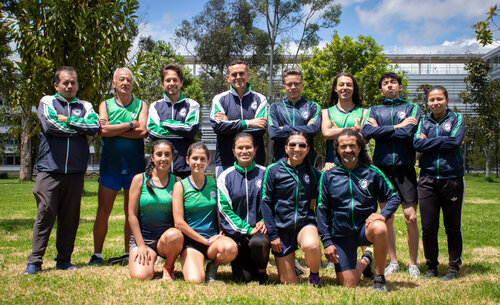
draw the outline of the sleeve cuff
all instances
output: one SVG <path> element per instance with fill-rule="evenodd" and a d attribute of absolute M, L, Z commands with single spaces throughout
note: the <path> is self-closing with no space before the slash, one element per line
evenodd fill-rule
<path fill-rule="evenodd" d="M 249 237 L 251 236 L 251 234 L 252 228 L 250 227 L 247 231 L 246 235 Z"/>
<path fill-rule="evenodd" d="M 66 122 L 67 125 L 69 126 L 72 120 L 72 117 L 70 116 L 68 116 Z"/>
<path fill-rule="evenodd" d="M 326 248 L 333 245 L 333 240 L 332 242 L 331 238 L 329 238 L 323 241 L 323 247 Z"/>
<path fill-rule="evenodd" d="M 241 125 L 242 129 L 247 129 L 248 128 L 246 120 L 241 120 Z"/>

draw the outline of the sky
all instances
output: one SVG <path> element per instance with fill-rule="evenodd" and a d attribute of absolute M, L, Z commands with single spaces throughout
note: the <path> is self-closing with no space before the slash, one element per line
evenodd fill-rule
<path fill-rule="evenodd" d="M 341 37 L 348 36 L 355 37 L 359 35 L 372 36 L 379 44 L 383 45 L 385 54 L 442 54 L 485 53 L 496 47 L 500 46 L 500 32 L 495 33 L 496 43 L 485 48 L 479 46 L 474 37 L 474 31 L 471 27 L 473 23 L 486 18 L 486 13 L 492 5 L 496 4 L 498 0 L 383 0 L 379 1 L 367 0 L 337 0 L 342 6 L 342 13 L 339 24 L 334 28 L 320 31 L 321 42 L 320 48 L 330 41 L 335 30 Z M 206 1 L 200 0 L 139 0 L 140 36 L 150 36 L 155 40 L 163 40 L 169 42 L 173 42 L 175 28 L 185 19 L 190 20 L 202 11 Z M 182 55 L 186 54 L 185 49 L 179 48 L 175 50 Z M 500 22 L 499 15 L 496 22 Z"/>

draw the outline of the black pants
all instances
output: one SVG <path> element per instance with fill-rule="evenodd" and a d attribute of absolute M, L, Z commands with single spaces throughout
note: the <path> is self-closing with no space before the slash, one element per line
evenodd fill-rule
<path fill-rule="evenodd" d="M 37 217 L 34 224 L 33 231 L 32 252 L 29 256 L 27 262 L 41 265 L 46 249 L 52 228 L 57 216 L 57 229 L 56 242 L 57 254 L 56 261 L 70 261 L 79 224 L 81 198 L 84 184 L 84 174 L 56 174 L 41 172 L 37 175 L 33 192 L 37 203 Z"/>
<path fill-rule="evenodd" d="M 245 239 L 241 241 L 237 242 L 238 246 L 238 255 L 234 261 L 231 264 L 233 275 L 236 281 L 243 281 L 248 282 L 257 280 L 258 269 L 266 269 L 269 259 L 270 244 L 269 237 L 261 233 L 256 233 L 249 239 Z"/>
<path fill-rule="evenodd" d="M 464 187 L 464 181 L 463 177 L 458 178 L 438 179 L 423 176 L 418 180 L 418 194 L 421 218 L 422 238 L 426 263 L 429 269 L 436 269 L 438 264 L 438 254 L 439 250 L 438 245 L 438 236 L 440 209 L 443 209 L 443 219 L 448 241 L 449 267 L 458 271 L 462 263 L 462 255 L 463 243 L 461 227 L 461 217 L 463 201 Z"/>

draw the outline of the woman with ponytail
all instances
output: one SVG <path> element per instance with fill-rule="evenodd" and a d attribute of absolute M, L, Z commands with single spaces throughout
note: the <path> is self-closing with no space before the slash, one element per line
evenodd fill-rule
<path fill-rule="evenodd" d="M 177 180 L 175 176 L 169 172 L 173 157 L 174 148 L 168 140 L 161 139 L 154 142 L 150 160 L 144 173 L 139 174 L 134 177 L 130 188 L 129 214 L 128 219 L 132 233 L 130 244 L 130 256 L 129 265 L 130 277 L 142 280 L 151 279 L 154 275 L 154 265 L 158 255 L 166 259 L 163 269 L 163 280 L 171 281 L 173 277 L 174 263 L 182 250 L 184 239 L 182 233 L 174 227 L 172 211 L 172 193 L 174 184 Z"/>

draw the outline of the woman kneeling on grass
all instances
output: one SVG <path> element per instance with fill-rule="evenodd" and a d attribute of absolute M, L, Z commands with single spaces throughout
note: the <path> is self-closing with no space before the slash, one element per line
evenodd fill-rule
<path fill-rule="evenodd" d="M 171 281 L 173 277 L 174 264 L 182 249 L 183 241 L 183 235 L 174 225 L 172 211 L 172 192 L 176 177 L 169 173 L 174 151 L 171 143 L 166 140 L 158 140 L 153 143 L 151 159 L 144 173 L 136 175 L 132 181 L 130 189 L 129 213 L 128 220 L 133 234 L 130 241 L 130 260 L 129 267 L 130 277 L 142 280 L 151 279 L 154 275 L 154 265 L 158 254 L 167 259 L 163 268 L 163 280 Z"/>
<path fill-rule="evenodd" d="M 238 252 L 236 243 L 231 238 L 218 234 L 219 230 L 217 216 L 217 189 L 215 179 L 204 174 L 209 162 L 209 152 L 206 146 L 200 142 L 195 142 L 189 147 L 187 152 L 186 161 L 191 170 L 190 176 L 176 183 L 173 192 L 173 213 L 176 228 L 180 229 L 184 235 L 184 249 L 180 256 L 184 278 L 186 282 L 203 283 L 206 277 L 207 282 L 214 282 L 215 280 L 218 266 L 233 261 L 236 257 Z M 205 258 L 212 260 L 206 266 L 206 273 L 203 267 Z"/>
<path fill-rule="evenodd" d="M 288 137 L 285 146 L 286 157 L 270 165 L 265 172 L 263 185 L 261 209 L 275 259 L 281 284 L 293 284 L 297 282 L 297 277 L 295 269 L 295 252 L 299 245 L 305 254 L 305 261 L 310 269 L 309 282 L 314 285 L 319 285 L 319 271 L 321 260 L 321 250 L 314 212 L 317 196 L 317 187 L 320 173 L 310 165 L 306 157 L 310 149 L 306 135 L 301 132 L 291 132 Z"/>
<path fill-rule="evenodd" d="M 447 106 L 449 101 L 447 90 L 441 86 L 434 86 L 428 92 L 428 103 L 431 114 L 421 120 L 414 138 L 414 146 L 417 152 L 422 153 L 419 161 L 420 177 L 418 181 L 418 195 L 421 217 L 423 247 L 428 269 L 426 278 L 438 277 L 438 235 L 440 210 L 443 209 L 443 220 L 448 240 L 449 268 L 448 273 L 441 279 L 450 280 L 457 278 L 462 261 L 462 250 L 463 244 L 461 228 L 461 219 L 464 190 L 464 168 L 461 147 L 464 136 L 464 121 L 462 115 L 449 110 Z"/>

